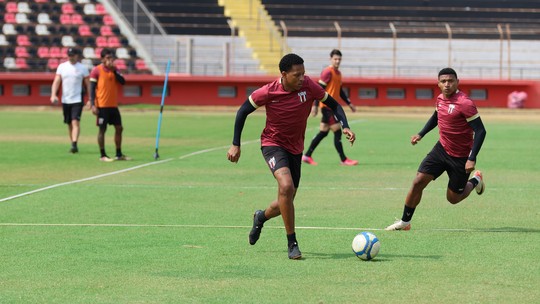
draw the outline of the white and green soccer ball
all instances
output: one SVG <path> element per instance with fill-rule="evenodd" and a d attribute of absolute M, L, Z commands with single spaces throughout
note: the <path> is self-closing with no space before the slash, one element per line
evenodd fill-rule
<path fill-rule="evenodd" d="M 355 236 L 352 242 L 352 249 L 357 257 L 363 260 L 370 260 L 374 258 L 378 253 L 380 249 L 380 242 L 378 238 L 372 233 L 368 232 L 361 232 Z"/>

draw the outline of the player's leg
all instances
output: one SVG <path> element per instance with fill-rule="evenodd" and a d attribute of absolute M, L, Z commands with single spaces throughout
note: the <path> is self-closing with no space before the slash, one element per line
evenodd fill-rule
<path fill-rule="evenodd" d="M 97 119 L 98 133 L 97 140 L 100 151 L 100 160 L 108 162 L 112 161 L 112 159 L 106 154 L 105 149 L 105 134 L 107 129 L 108 119 L 109 112 L 107 108 L 99 108 L 98 110 Z"/>
<path fill-rule="evenodd" d="M 122 140 L 123 128 L 121 116 L 118 108 L 113 108 L 115 109 L 112 109 L 111 119 L 111 123 L 113 123 L 115 128 L 115 133 L 114 138 L 116 150 L 115 160 L 128 160 L 132 159 L 126 156 L 122 153 Z"/>
<path fill-rule="evenodd" d="M 338 124 L 336 119 L 336 122 L 331 125 L 330 128 L 331 130 L 334 134 L 334 145 L 339 155 L 341 163 L 341 165 L 348 166 L 353 166 L 358 164 L 358 161 L 347 158 L 344 152 L 343 145 L 341 140 L 342 136 L 342 132 L 341 125 L 339 122 Z"/>
<path fill-rule="evenodd" d="M 80 121 L 82 113 L 83 103 L 81 102 L 82 103 L 73 104 L 71 110 L 70 134 L 72 145 L 70 152 L 75 153 L 79 152 L 78 151 L 78 147 L 77 146 L 78 140 L 80 133 Z"/>
<path fill-rule="evenodd" d="M 465 164 L 468 158 L 454 158 L 450 157 L 448 161 L 450 167 L 447 171 L 449 177 L 449 181 L 447 191 L 447 200 L 452 204 L 456 204 L 462 201 L 469 196 L 473 189 L 476 189 L 478 194 L 482 194 L 485 186 L 483 182 L 482 174 L 480 171 L 476 171 L 472 178 L 469 179 L 470 173 L 465 172 Z"/>
<path fill-rule="evenodd" d="M 416 207 L 420 204 L 423 193 L 423 191 L 431 181 L 435 180 L 438 177 L 445 171 L 445 165 L 440 153 L 445 152 L 439 142 L 437 143 L 424 159 L 420 165 L 415 178 L 414 179 L 412 185 L 407 194 L 401 219 L 396 221 L 395 223 L 385 228 L 385 230 L 410 230 L 410 223 L 414 214 Z"/>
<path fill-rule="evenodd" d="M 312 140 L 308 149 L 302 158 L 302 161 L 311 165 L 317 165 L 317 163 L 313 160 L 312 155 L 314 151 L 320 143 L 328 134 L 330 130 L 330 125 L 329 120 L 332 112 L 324 106 L 321 110 L 321 122 L 319 127 L 319 131 Z"/>

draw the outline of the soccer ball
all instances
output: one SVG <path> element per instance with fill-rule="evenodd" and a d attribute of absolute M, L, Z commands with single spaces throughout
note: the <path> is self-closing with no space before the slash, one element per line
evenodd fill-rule
<path fill-rule="evenodd" d="M 380 243 L 378 238 L 373 234 L 369 232 L 364 232 L 357 234 L 353 240 L 352 245 L 352 249 L 355 254 L 359 258 L 363 260 L 370 260 L 374 258 L 378 253 L 380 249 Z"/>

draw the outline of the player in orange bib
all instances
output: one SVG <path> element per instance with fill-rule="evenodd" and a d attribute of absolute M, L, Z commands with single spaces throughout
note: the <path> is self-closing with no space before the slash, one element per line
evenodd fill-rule
<path fill-rule="evenodd" d="M 122 154 L 121 148 L 123 127 L 120 113 L 118 107 L 118 101 L 117 97 L 118 91 L 118 84 L 124 85 L 125 81 L 124 77 L 116 68 L 114 64 L 115 59 L 112 50 L 105 48 L 101 52 L 101 64 L 93 68 L 90 74 L 90 103 L 93 114 L 97 116 L 97 126 L 99 127 L 98 136 L 98 143 L 101 155 L 99 160 L 109 162 L 115 160 L 128 160 L 129 158 Z M 105 151 L 105 133 L 107 129 L 107 125 L 114 125 L 115 129 L 115 135 L 114 137 L 116 149 L 116 155 L 114 159 L 110 158 Z"/>
<path fill-rule="evenodd" d="M 333 111 L 323 103 L 316 102 L 313 106 L 312 111 L 312 116 L 317 116 L 318 107 L 320 107 L 322 116 L 320 126 L 319 133 L 313 139 L 307 151 L 302 157 L 302 161 L 311 165 L 317 165 L 311 155 L 322 140 L 328 135 L 330 130 L 334 133 L 334 145 L 340 157 L 341 165 L 350 166 L 358 165 L 358 161 L 347 158 L 344 152 L 341 140 L 341 124 L 336 118 Z M 342 58 L 342 54 L 339 50 L 335 49 L 330 52 L 330 60 L 331 64 L 322 71 L 318 82 L 327 92 L 331 96 L 337 100 L 341 97 L 350 108 L 352 112 L 356 112 L 356 108 L 351 102 L 349 98 L 342 88 L 342 77 L 339 68 Z"/>

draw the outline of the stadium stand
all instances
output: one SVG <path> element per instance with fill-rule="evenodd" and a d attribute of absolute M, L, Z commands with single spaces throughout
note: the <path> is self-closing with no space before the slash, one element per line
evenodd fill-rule
<path fill-rule="evenodd" d="M 513 31 L 512 39 L 540 39 L 540 12 L 538 8 L 538 1 L 528 0 L 456 0 L 451 2 L 423 0 L 402 0 L 398 1 L 388 0 L 371 1 L 363 0 L 342 0 L 337 3 L 320 0 L 311 0 L 307 3 L 299 0 L 261 0 L 278 26 L 283 20 L 287 27 L 289 36 L 306 37 L 331 37 L 336 35 L 336 29 L 333 22 L 338 22 L 341 28 L 343 37 L 371 37 L 392 38 L 392 32 L 389 26 L 389 22 L 393 23 L 399 34 L 399 38 L 444 38 L 447 34 L 445 26 L 446 22 L 452 29 L 454 38 L 473 39 L 499 39 L 499 34 L 496 24 L 503 23 L 511 24 Z"/>
<path fill-rule="evenodd" d="M 99 63 L 99 52 L 101 48 L 124 49 L 119 52 L 123 57 L 117 63 L 125 73 L 151 73 L 147 66 L 135 63 L 141 60 L 125 36 L 123 36 L 111 15 L 107 13 L 104 6 L 96 0 L 28 0 L 26 1 L 0 1 L 0 12 L 5 13 L 0 23 L 2 30 L 0 38 L 0 59 L 3 63 L 0 67 L 0 72 L 13 71 L 46 72 L 53 72 L 60 63 L 66 60 L 67 48 L 72 47 L 78 47 L 84 51 L 84 56 L 93 55 L 85 58 L 85 64 L 90 67 Z"/>
<path fill-rule="evenodd" d="M 144 0 L 143 2 L 149 10 L 150 9 L 169 35 L 230 35 L 230 28 L 225 17 L 223 8 L 219 6 L 217 0 L 186 0 L 182 1 L 172 0 Z"/>

